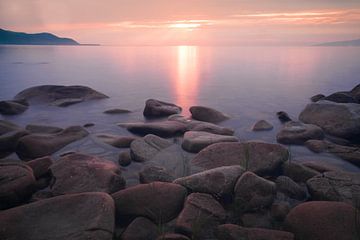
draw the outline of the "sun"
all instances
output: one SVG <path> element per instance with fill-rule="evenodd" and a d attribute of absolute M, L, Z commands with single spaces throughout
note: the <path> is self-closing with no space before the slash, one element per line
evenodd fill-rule
<path fill-rule="evenodd" d="M 170 24 L 169 27 L 172 28 L 187 29 L 192 29 L 197 28 L 201 26 L 201 24 L 197 23 L 173 23 L 175 24 Z"/>

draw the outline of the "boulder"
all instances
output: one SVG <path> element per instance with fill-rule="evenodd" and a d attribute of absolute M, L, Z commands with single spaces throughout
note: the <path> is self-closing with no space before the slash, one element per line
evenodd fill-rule
<path fill-rule="evenodd" d="M 124 188 L 125 186 L 125 181 L 121 174 L 120 168 L 114 163 L 110 161 L 96 157 L 83 154 L 74 153 L 64 156 L 54 163 L 50 168 L 55 180 L 51 187 L 53 194 L 57 195 L 73 193 L 90 192 L 101 192 L 112 193 Z"/>
<path fill-rule="evenodd" d="M 39 134 L 37 133 L 44 134 L 51 134 L 58 133 L 62 131 L 63 131 L 63 129 L 59 127 L 45 125 L 29 124 L 24 128 L 30 133 L 32 133 Z"/>
<path fill-rule="evenodd" d="M 152 134 L 157 135 L 163 137 L 171 137 L 182 134 L 186 131 L 187 131 L 186 125 L 177 121 L 164 121 L 160 122 L 156 122 L 138 123 L 121 123 L 117 126 L 124 127 L 129 131 L 135 134 L 142 135 Z"/>
<path fill-rule="evenodd" d="M 162 150 L 171 146 L 173 143 L 168 140 L 159 137 L 155 135 L 150 134 L 140 139 L 137 139 L 132 142 L 130 146 L 130 150 L 131 158 L 135 161 L 142 162 L 151 160 L 157 154 Z"/>
<path fill-rule="evenodd" d="M 196 120 L 208 122 L 215 123 L 221 122 L 230 118 L 229 116 L 219 111 L 212 108 L 201 106 L 193 106 L 188 110 L 192 113 L 191 117 Z"/>
<path fill-rule="evenodd" d="M 300 240 L 353 240 L 358 239 L 359 236 L 358 229 L 360 229 L 360 222 L 356 220 L 356 212 L 357 210 L 350 205 L 345 203 L 337 202 L 316 201 L 314 202 L 307 202 L 299 205 L 292 209 L 286 218 L 285 223 L 288 231 L 294 233 L 295 239 Z"/>
<path fill-rule="evenodd" d="M 319 100 L 323 100 L 325 97 L 326 96 L 322 94 L 318 94 L 313 96 L 309 99 L 313 102 L 318 102 Z"/>
<path fill-rule="evenodd" d="M 274 222 L 270 214 L 266 211 L 258 211 L 256 212 L 249 212 L 241 214 L 240 218 L 241 224 L 242 226 L 250 228 L 258 228 L 273 229 L 275 226 Z"/>
<path fill-rule="evenodd" d="M 360 84 L 359 84 L 353 88 L 350 92 L 354 99 L 356 99 L 359 104 L 360 102 Z"/>
<path fill-rule="evenodd" d="M 283 123 L 285 123 L 291 121 L 292 121 L 292 120 L 286 112 L 282 111 L 278 112 L 277 111 L 277 116 L 279 120 Z"/>
<path fill-rule="evenodd" d="M 131 154 L 129 150 L 125 151 L 124 151 L 119 154 L 119 157 L 118 161 L 119 165 L 125 167 L 131 164 L 132 160 L 131 158 Z"/>
<path fill-rule="evenodd" d="M 211 194 L 216 197 L 220 197 L 226 195 L 231 195 L 236 182 L 239 177 L 244 173 L 244 169 L 238 165 L 230 166 L 220 167 L 194 174 L 189 176 L 176 179 L 174 182 L 183 186 L 187 188 L 193 192 L 198 192 Z"/>
<path fill-rule="evenodd" d="M 22 129 L 21 127 L 11 122 L 4 120 L 0 120 L 0 135 L 2 135 L 9 132 L 20 130 Z"/>
<path fill-rule="evenodd" d="M 239 240 L 241 239 L 248 240 L 294 240 L 294 236 L 292 233 L 283 231 L 274 230 L 259 228 L 247 228 L 232 224 L 224 224 L 218 226 L 216 234 L 218 240 Z"/>
<path fill-rule="evenodd" d="M 26 105 L 21 104 L 20 102 L 14 101 L 0 101 L 0 114 L 7 115 L 16 115 L 25 112 L 28 108 L 28 106 Z"/>
<path fill-rule="evenodd" d="M 114 147 L 119 148 L 126 148 L 130 147 L 131 142 L 138 138 L 131 136 L 125 136 L 109 134 L 97 134 L 96 137 L 101 141 Z"/>
<path fill-rule="evenodd" d="M 359 139 L 360 133 L 360 105 L 353 103 L 335 103 L 327 101 L 318 101 L 320 102 L 308 104 L 304 110 L 300 114 L 299 118 L 302 122 L 316 125 L 320 127 L 328 134 L 347 139 Z"/>
<path fill-rule="evenodd" d="M 330 171 L 342 171 L 343 169 L 339 166 L 329 163 L 325 160 L 308 160 L 302 162 L 302 165 L 310 168 L 321 173 L 327 172 Z"/>
<path fill-rule="evenodd" d="M 73 194 L 55 197 L 35 202 L 0 212 L 0 236 L 4 239 L 15 240 L 19 239 L 34 240 L 44 239 L 51 240 L 69 239 L 74 240 L 96 239 L 99 240 L 113 240 L 114 223 L 114 202 L 108 194 L 102 193 L 83 193 L 81 194 Z"/>
<path fill-rule="evenodd" d="M 26 163 L 33 171 L 34 176 L 37 180 L 38 179 L 41 177 L 50 173 L 50 167 L 53 163 L 51 157 L 47 156 L 45 157 L 44 157 L 32 160 Z"/>
<path fill-rule="evenodd" d="M 16 152 L 19 157 L 24 160 L 37 158 L 50 155 L 54 153 L 70 143 L 86 137 L 88 133 L 85 129 L 79 126 L 73 126 L 67 128 L 60 132 L 55 134 L 31 134 L 20 138 L 16 147 Z"/>
<path fill-rule="evenodd" d="M 251 172 L 246 172 L 238 179 L 234 188 L 234 201 L 237 210 L 242 212 L 253 211 L 269 207 L 273 202 L 275 198 L 276 194 L 276 185 L 275 183 L 258 176 Z"/>
<path fill-rule="evenodd" d="M 1 135 L 0 136 L 0 156 L 4 153 L 6 156 L 6 153 L 10 153 L 14 152 L 18 143 L 19 139 L 29 134 L 27 131 L 23 130 L 13 130 L 15 131 L 8 132 Z"/>
<path fill-rule="evenodd" d="M 60 107 L 65 107 L 79 103 L 85 101 L 81 98 L 66 98 L 62 99 L 58 99 L 50 103 L 52 104 L 49 105 Z"/>
<path fill-rule="evenodd" d="M 273 125 L 271 124 L 265 120 L 260 120 L 256 122 L 252 127 L 252 131 L 266 131 L 271 130 L 273 129 Z"/>
<path fill-rule="evenodd" d="M 284 220 L 291 209 L 291 208 L 289 203 L 284 201 L 279 201 L 281 202 L 276 202 L 272 204 L 270 212 L 271 216 L 276 220 L 281 222 Z"/>
<path fill-rule="evenodd" d="M 0 162 L 0 210 L 15 206 L 20 204 L 29 199 L 31 195 L 35 190 L 35 178 L 32 169 L 24 164 L 20 163 L 12 162 Z M 1 220 L 0 223 L 1 226 Z M 1 228 L 0 231 L 1 234 Z"/>
<path fill-rule="evenodd" d="M 108 114 L 120 114 L 131 113 L 131 111 L 126 109 L 122 109 L 117 108 L 113 109 L 109 109 L 104 111 L 103 113 Z"/>
<path fill-rule="evenodd" d="M 120 239 L 123 240 L 155 240 L 157 237 L 159 233 L 158 228 L 158 226 L 148 219 L 143 217 L 138 217 L 130 223 L 122 234 Z"/>
<path fill-rule="evenodd" d="M 305 189 L 295 182 L 290 178 L 286 176 L 278 176 L 275 182 L 276 182 L 277 191 L 278 191 L 282 193 L 291 198 L 298 200 L 303 200 L 307 197 L 307 193 Z"/>
<path fill-rule="evenodd" d="M 290 121 L 286 123 L 277 135 L 277 140 L 279 143 L 286 144 L 302 144 L 308 140 L 313 139 L 322 139 L 324 138 L 324 134 L 321 128 L 315 125 L 311 124 L 304 124 L 300 122 Z"/>
<path fill-rule="evenodd" d="M 320 172 L 296 162 L 292 161 L 286 161 L 282 166 L 282 174 L 290 178 L 296 182 L 305 182 L 309 179 L 315 176 L 320 174 Z"/>
<path fill-rule="evenodd" d="M 145 166 L 139 173 L 139 177 L 140 183 L 162 182 L 173 182 L 175 178 L 168 172 L 165 168 L 156 166 Z"/>
<path fill-rule="evenodd" d="M 191 239 L 186 236 L 181 234 L 173 233 L 168 233 L 161 235 L 155 240 L 189 240 Z"/>
<path fill-rule="evenodd" d="M 244 143 L 217 143 L 209 146 L 199 152 L 191 162 L 196 166 L 207 169 L 210 169 L 223 166 L 240 165 L 245 169 L 261 175 L 264 174 L 275 174 L 280 168 L 281 164 L 288 159 L 288 153 L 287 149 L 280 145 L 261 142 L 246 142 Z"/>
<path fill-rule="evenodd" d="M 326 100 L 338 103 L 356 103 L 357 101 L 355 100 L 350 92 L 336 92 L 324 98 L 323 100 Z"/>
<path fill-rule="evenodd" d="M 233 136 L 229 136 L 216 134 L 200 131 L 189 131 L 184 134 L 184 137 L 182 147 L 183 149 L 189 152 L 197 153 L 198 152 L 206 147 L 215 143 L 226 142 L 238 142 L 239 140 L 237 137 Z"/>
<path fill-rule="evenodd" d="M 146 117 L 162 117 L 180 113 L 182 109 L 182 108 L 174 104 L 161 101 L 154 99 L 147 99 L 143 113 L 143 115 Z"/>
<path fill-rule="evenodd" d="M 182 233 L 194 239 L 208 239 L 214 235 L 214 230 L 216 226 L 224 222 L 226 218 L 226 214 L 224 209 L 219 202 L 216 201 L 211 195 L 202 193 L 193 193 L 188 196 L 183 209 L 179 215 L 176 221 L 175 227 L 177 232 Z"/>
<path fill-rule="evenodd" d="M 173 219 L 178 215 L 182 208 L 187 192 L 185 188 L 177 184 L 160 182 L 155 182 L 147 184 L 142 184 L 127 188 L 111 195 L 115 201 L 117 214 L 117 218 L 127 217 L 128 216 L 132 217 L 141 216 L 146 217 L 157 223 L 164 223 Z"/>

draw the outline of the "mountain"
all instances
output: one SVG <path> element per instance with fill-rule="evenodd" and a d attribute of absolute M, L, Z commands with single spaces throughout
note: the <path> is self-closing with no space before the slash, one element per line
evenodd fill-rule
<path fill-rule="evenodd" d="M 68 38 L 63 38 L 57 37 L 57 36 L 50 33 L 41 33 L 29 34 L 21 32 L 16 32 L 5 30 L 0 28 L 0 44 L 4 44 L 25 45 L 79 45 L 79 43 L 72 39 Z"/>
<path fill-rule="evenodd" d="M 360 39 L 355 39 L 357 40 L 342 41 L 330 42 L 318 44 L 315 46 L 360 46 Z"/>

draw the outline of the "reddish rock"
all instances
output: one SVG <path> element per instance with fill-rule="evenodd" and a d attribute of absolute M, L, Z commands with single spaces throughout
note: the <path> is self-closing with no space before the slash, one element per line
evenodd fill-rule
<path fill-rule="evenodd" d="M 33 172 L 34 175 L 36 179 L 40 178 L 40 177 L 49 173 L 50 167 L 53 163 L 51 157 L 47 156 L 48 157 L 44 157 L 32 160 L 26 163 L 28 166 L 32 168 Z"/>
<path fill-rule="evenodd" d="M 138 217 L 130 223 L 126 229 L 122 234 L 120 239 L 123 240 L 155 240 L 157 237 L 159 233 L 158 228 L 158 226 L 148 219 L 143 217 Z"/>

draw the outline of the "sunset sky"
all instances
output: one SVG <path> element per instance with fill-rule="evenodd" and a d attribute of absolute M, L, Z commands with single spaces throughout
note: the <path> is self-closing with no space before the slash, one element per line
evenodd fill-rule
<path fill-rule="evenodd" d="M 0 0 L 0 28 L 17 31 L 30 32 L 49 32 L 62 36 L 71 37 L 82 43 L 95 43 L 115 45 L 306 45 L 321 42 L 353 39 L 360 38 L 360 0 L 103 0 Z"/>

